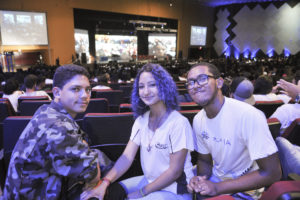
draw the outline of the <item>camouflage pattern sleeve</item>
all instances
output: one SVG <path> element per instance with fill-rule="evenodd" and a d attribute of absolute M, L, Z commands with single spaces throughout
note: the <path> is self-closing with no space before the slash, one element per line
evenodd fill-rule
<path fill-rule="evenodd" d="M 72 123 L 68 122 L 64 122 L 58 121 L 46 131 L 52 132 L 47 134 L 47 141 L 48 145 L 45 151 L 49 151 L 49 157 L 52 163 L 53 169 L 57 174 L 74 179 L 81 181 L 88 182 L 95 178 L 97 174 L 97 166 L 98 162 L 97 153 L 90 150 L 88 144 L 84 142 L 81 134 L 78 134 L 79 129 L 75 129 Z"/>

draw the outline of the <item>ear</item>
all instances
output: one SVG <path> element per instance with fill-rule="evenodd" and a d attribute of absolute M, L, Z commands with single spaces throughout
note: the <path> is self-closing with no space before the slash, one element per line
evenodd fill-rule
<path fill-rule="evenodd" d="M 53 93 L 54 99 L 59 99 L 61 94 L 61 89 L 58 87 L 54 87 L 53 89 L 52 87 L 52 91 Z"/>
<path fill-rule="evenodd" d="M 222 88 L 224 81 L 225 80 L 221 77 L 220 76 L 217 80 L 217 86 L 220 90 Z"/>

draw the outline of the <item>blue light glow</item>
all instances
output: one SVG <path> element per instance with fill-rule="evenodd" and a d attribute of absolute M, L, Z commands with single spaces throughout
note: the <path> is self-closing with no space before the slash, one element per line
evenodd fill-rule
<path fill-rule="evenodd" d="M 290 52 L 286 47 L 284 50 L 284 55 L 285 57 L 289 57 L 291 53 Z"/>
<path fill-rule="evenodd" d="M 251 53 L 251 59 L 255 58 L 256 56 L 256 52 L 257 54 L 258 50 L 253 50 Z"/>
<path fill-rule="evenodd" d="M 240 53 L 236 50 L 234 53 L 235 58 L 238 59 L 239 59 Z"/>
<path fill-rule="evenodd" d="M 244 58 L 247 58 L 248 59 L 251 51 L 248 49 L 246 49 L 243 54 Z"/>
<path fill-rule="evenodd" d="M 274 49 L 272 48 L 268 50 L 267 53 L 268 57 L 273 57 L 274 55 Z"/>

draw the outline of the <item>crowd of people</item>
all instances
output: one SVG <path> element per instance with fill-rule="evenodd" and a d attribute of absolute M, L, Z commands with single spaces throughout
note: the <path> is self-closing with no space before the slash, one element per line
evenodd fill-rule
<path fill-rule="evenodd" d="M 143 200 L 186 199 L 191 200 L 195 194 L 197 199 L 201 199 L 222 194 L 229 194 L 236 199 L 258 199 L 266 187 L 282 178 L 281 158 L 276 144 L 269 130 L 266 116 L 253 106 L 256 100 L 281 100 L 285 103 L 271 116 L 280 119 L 283 131 L 294 119 L 300 118 L 300 72 L 294 67 L 277 68 L 273 66 L 282 62 L 292 62 L 288 60 L 278 61 L 262 61 L 262 63 L 231 63 L 227 60 L 215 60 L 206 62 L 198 62 L 190 67 L 188 63 L 165 63 L 164 67 L 153 63 L 124 65 L 120 67 L 115 63 L 101 67 L 97 66 L 89 73 L 86 68 L 72 64 L 49 69 L 40 74 L 52 82 L 53 99 L 50 104 L 44 105 L 38 109 L 21 135 L 12 153 L 3 194 L 3 199 L 111 199 L 139 199 Z M 101 161 L 99 157 L 102 152 L 90 148 L 88 136 L 74 120 L 77 114 L 85 111 L 91 98 L 92 85 L 108 89 L 108 83 L 121 80 L 125 82 L 134 78 L 131 102 L 135 120 L 129 141 L 123 153 L 107 173 L 102 174 L 100 169 Z M 4 96 L 9 99 L 17 112 L 16 99 L 23 95 L 44 95 L 43 86 L 38 87 L 38 78 L 35 71 L 24 77 L 24 91 L 20 90 L 15 76 L 4 80 L 2 85 Z M 180 77 L 185 79 L 188 98 L 203 108 L 195 115 L 192 125 L 183 115 L 178 112 L 180 99 L 175 82 Z M 130 167 L 139 151 L 143 175 L 116 182 Z M 191 160 L 191 151 L 197 152 L 197 165 L 193 166 Z"/>

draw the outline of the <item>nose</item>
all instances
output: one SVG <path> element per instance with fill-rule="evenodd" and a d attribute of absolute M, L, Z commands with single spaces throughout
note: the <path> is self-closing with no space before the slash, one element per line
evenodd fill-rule
<path fill-rule="evenodd" d="M 144 90 L 142 91 L 145 96 L 147 96 L 149 94 L 149 90 L 148 86 L 146 86 L 142 89 Z"/>
<path fill-rule="evenodd" d="M 80 96 L 84 98 L 89 98 L 91 96 L 91 92 L 90 91 L 83 88 L 80 93 Z"/>

